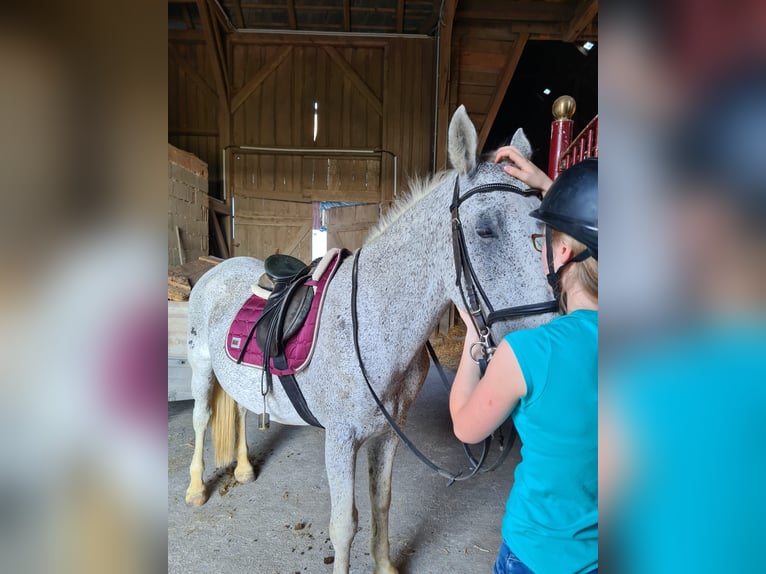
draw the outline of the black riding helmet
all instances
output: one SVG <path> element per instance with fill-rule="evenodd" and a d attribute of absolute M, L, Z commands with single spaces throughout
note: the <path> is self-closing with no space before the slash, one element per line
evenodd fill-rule
<path fill-rule="evenodd" d="M 530 215 L 546 224 L 546 233 L 548 268 L 548 281 L 558 298 L 558 282 L 560 273 L 566 265 L 592 257 L 598 261 L 598 162 L 596 158 L 589 158 L 575 165 L 560 174 L 545 195 L 539 208 L 532 211 Z M 563 232 L 584 244 L 586 249 L 554 271 L 551 244 L 551 228 Z"/>

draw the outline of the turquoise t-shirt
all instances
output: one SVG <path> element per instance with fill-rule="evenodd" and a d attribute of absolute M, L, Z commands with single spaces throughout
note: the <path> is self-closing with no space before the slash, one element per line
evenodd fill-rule
<path fill-rule="evenodd" d="M 604 364 L 607 385 L 603 406 L 619 426 L 623 463 L 622 479 L 609 490 L 615 494 L 607 505 L 610 510 L 610 538 L 616 571 L 627 574 L 724 573 L 763 574 L 766 570 L 766 359 L 766 316 L 754 309 L 751 317 L 726 317 L 673 329 L 634 346 L 632 354 Z"/>
<path fill-rule="evenodd" d="M 507 504 L 502 526 L 502 538 L 515 554 L 537 574 L 578 574 L 598 567 L 598 494 L 597 490 L 598 456 L 598 311 L 577 310 L 536 329 L 515 332 L 504 337 L 515 353 L 525 379 L 527 392 L 511 413 L 522 444 L 521 461 L 516 468 L 514 482 Z"/>

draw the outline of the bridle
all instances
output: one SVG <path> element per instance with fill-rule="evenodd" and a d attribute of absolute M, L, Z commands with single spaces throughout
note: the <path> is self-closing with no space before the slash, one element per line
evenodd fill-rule
<path fill-rule="evenodd" d="M 496 348 L 490 329 L 494 323 L 518 317 L 558 311 L 559 305 L 557 300 L 543 302 L 521 305 L 495 310 L 481 285 L 471 262 L 466 243 L 459 211 L 459 206 L 475 195 L 494 192 L 510 192 L 526 197 L 535 196 L 539 198 L 541 191 L 534 189 L 523 190 L 515 185 L 500 183 L 484 184 L 472 188 L 460 196 L 459 175 L 455 179 L 453 197 L 450 209 L 452 220 L 452 239 L 456 278 L 456 285 L 459 289 L 465 306 L 471 316 L 480 339 L 471 349 L 471 355 L 475 362 L 480 365 L 482 376 Z M 478 348 L 479 356 L 475 356 L 473 348 Z M 488 311 L 486 315 L 482 306 L 482 302 Z"/>
<path fill-rule="evenodd" d="M 512 185 L 500 183 L 476 186 L 460 197 L 459 174 L 455 181 L 453 200 L 451 205 L 453 250 L 455 258 L 456 282 L 466 307 L 475 321 L 481 340 L 479 344 L 484 352 L 478 361 L 483 373 L 494 351 L 495 347 L 490 331 L 491 325 L 500 320 L 555 311 L 559 308 L 557 301 L 521 305 L 497 310 L 493 308 L 479 282 L 468 254 L 459 213 L 459 206 L 475 194 L 493 192 L 512 192 L 524 196 L 539 196 L 539 190 L 524 190 Z M 485 472 L 491 471 L 500 466 L 510 452 L 515 437 L 511 436 L 506 444 L 500 439 L 502 454 L 489 468 L 482 468 L 487 458 L 492 437 L 488 437 L 484 440 L 482 452 L 477 460 L 466 443 L 462 445 L 472 467 L 467 475 L 451 472 L 440 467 L 425 456 L 408 438 L 385 407 L 372 386 L 360 351 L 358 337 L 357 295 L 358 289 L 358 266 L 361 248 L 355 252 L 352 269 L 351 300 L 352 329 L 354 348 L 363 377 L 374 400 L 394 432 L 419 459 L 437 473 L 453 482 L 469 479 L 480 471 Z M 449 392 L 449 384 L 432 348 L 428 342 L 426 347 L 440 374 L 443 383 Z M 489 311 L 486 318 L 479 302 L 477 291 Z M 466 277 L 467 298 L 462 286 L 461 277 Z"/>

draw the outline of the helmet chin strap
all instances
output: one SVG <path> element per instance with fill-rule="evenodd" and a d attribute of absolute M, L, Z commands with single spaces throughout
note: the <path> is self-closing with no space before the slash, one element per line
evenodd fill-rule
<path fill-rule="evenodd" d="M 558 269 L 554 271 L 553 252 L 551 234 L 551 227 L 546 224 L 545 229 L 547 266 L 548 272 L 546 276 L 548 283 L 552 287 L 555 299 L 559 302 L 561 297 L 560 280 L 560 276 L 565 267 L 572 263 L 582 261 L 592 256 L 589 248 L 587 248 L 561 265 Z"/>

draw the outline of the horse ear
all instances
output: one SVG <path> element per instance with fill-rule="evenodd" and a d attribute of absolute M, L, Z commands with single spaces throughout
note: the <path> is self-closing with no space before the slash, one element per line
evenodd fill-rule
<path fill-rule="evenodd" d="M 510 144 L 517 148 L 520 152 L 526 159 L 530 159 L 532 155 L 531 145 L 529 141 L 522 128 L 518 128 L 514 134 L 511 140 Z"/>
<path fill-rule="evenodd" d="M 475 169 L 477 161 L 477 132 L 466 111 L 464 106 L 460 105 L 455 112 L 449 126 L 448 149 L 448 155 L 451 163 L 456 170 L 462 174 L 470 173 Z"/>

